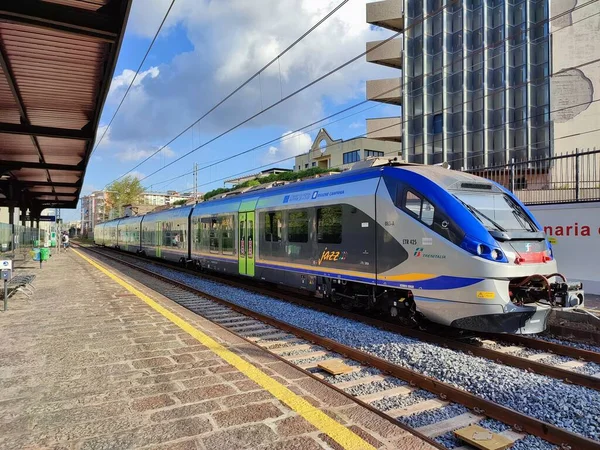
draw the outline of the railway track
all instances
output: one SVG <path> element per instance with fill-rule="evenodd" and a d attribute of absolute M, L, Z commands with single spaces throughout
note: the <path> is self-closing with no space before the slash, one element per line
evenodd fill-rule
<path fill-rule="evenodd" d="M 201 274 L 204 278 L 220 283 L 224 283 L 237 288 L 248 289 L 261 294 L 273 297 L 305 307 L 357 321 L 382 329 L 483 358 L 502 364 L 558 379 L 570 384 L 576 384 L 600 391 L 600 353 L 521 335 L 477 335 L 479 339 L 475 341 L 456 338 L 454 330 L 441 328 L 441 333 L 425 331 L 372 317 L 346 311 L 292 294 L 287 291 L 278 290 L 259 285 L 251 280 L 245 282 L 229 277 L 218 276 L 210 274 Z M 589 363 L 599 364 L 597 371 L 593 370 L 588 373 L 578 372 Z M 130 254 L 121 252 L 120 256 L 134 260 L 149 261 Z M 198 272 L 178 267 L 176 269 L 198 277 Z M 174 266 L 167 263 L 151 261 L 152 264 L 165 266 L 173 270 Z M 554 364 L 544 363 L 544 360 L 553 360 L 558 359 Z M 567 359 L 554 358 L 561 355 Z M 108 253 L 115 250 L 103 249 Z M 530 348 L 535 352 L 527 352 Z M 526 356 L 518 356 L 522 352 Z"/>
<path fill-rule="evenodd" d="M 400 426 L 407 428 L 401 420 L 416 414 L 425 415 L 430 411 L 432 419 L 408 429 L 430 439 L 448 440 L 452 430 L 476 423 L 501 432 L 505 437 L 514 442 L 535 436 L 564 448 L 577 449 L 600 449 L 600 442 L 593 440 L 493 402 L 407 368 L 399 366 L 369 353 L 353 348 L 277 319 L 243 307 L 152 271 L 103 251 L 86 249 L 134 270 L 139 281 L 194 312 L 222 326 L 318 379 Z M 333 361 L 342 362 L 349 367 L 349 373 L 338 377 L 328 376 L 316 371 L 319 364 Z M 461 412 L 447 419 L 435 413 L 448 408 L 457 408 Z M 456 442 L 451 445 L 464 450 L 472 448 L 468 446 L 456 446 Z M 507 426 L 498 427 L 495 420 Z M 506 359 L 511 360 L 511 355 L 505 355 Z M 392 326 L 383 322 L 381 326 Z"/>

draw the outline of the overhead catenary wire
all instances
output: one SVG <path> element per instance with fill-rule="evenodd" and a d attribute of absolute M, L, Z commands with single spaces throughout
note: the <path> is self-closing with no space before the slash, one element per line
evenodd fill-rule
<path fill-rule="evenodd" d="M 389 37 L 367 50 L 354 57 L 307 84 L 255 114 L 211 139 L 207 141 L 166 165 L 162 168 L 146 176 L 142 180 L 147 178 L 161 171 L 191 154 L 215 141 L 277 106 L 302 92 L 363 57 L 369 53 L 384 45 L 395 38 L 399 35 L 422 22 L 428 18 L 442 11 L 452 4 L 457 3 L 459 0 L 451 0 L 450 2 L 433 12 L 427 15 L 419 21 L 408 27 L 402 32 L 398 32 Z"/>
<path fill-rule="evenodd" d="M 167 167 L 168 167 L 193 152 L 207 145 L 227 133 L 247 122 L 253 118 L 265 111 L 262 112 L 248 119 L 242 123 L 224 133 L 223 133 L 210 141 L 203 144 L 174 161 L 168 164 L 162 168 L 143 178 L 142 180 L 147 178 L 162 170 Z M 542 23 L 557 19 L 567 13 L 571 13 L 573 11 L 568 11 L 565 13 L 558 14 L 551 18 L 533 25 L 538 26 Z M 589 5 L 597 2 L 599 0 L 592 0 L 582 5 L 578 5 L 575 9 L 579 9 Z M 472 56 L 477 53 L 486 50 L 483 48 L 472 52 L 467 56 L 462 59 Z M 400 33 L 397 33 L 379 44 L 382 45 L 386 42 L 396 37 Z M 309 86 L 317 82 L 322 79 L 329 74 L 327 74 L 322 77 L 314 81 L 309 85 L 302 88 L 305 89 Z M 494 43 L 491 45 L 496 45 L 500 42 L 510 39 L 513 36 L 510 36 L 505 39 Z M 448 4 L 433 13 L 430 15 L 436 14 L 444 8 L 450 5 Z M 352 58 L 354 59 L 344 64 L 346 65 L 358 58 Z M 282 102 L 277 103 L 272 105 L 268 108 L 271 108 Z M 267 144 L 261 144 L 255 148 L 259 148 Z M 282 138 L 280 136 L 272 141 L 276 141 Z M 369 52 L 365 52 L 358 56 L 360 57 Z M 368 51 L 373 50 L 378 47 L 374 47 Z M 526 30 L 521 30 L 518 32 L 522 32 Z M 365 103 L 369 100 L 365 101 L 360 103 Z M 418 24 L 416 22 L 413 26 Z M 513 88 L 516 86 L 510 86 Z M 585 18 L 580 20 L 585 20 Z M 285 98 L 289 98 L 289 96 Z M 575 23 L 571 24 L 574 25 Z M 328 73 L 331 74 L 332 72 Z"/>
<path fill-rule="evenodd" d="M 324 79 L 366 55 L 368 53 L 383 45 L 409 29 L 421 23 L 431 16 L 435 15 L 457 1 L 456 0 L 448 3 L 407 28 L 402 32 L 395 33 L 388 38 L 378 43 L 377 45 L 362 53 L 316 79 L 266 108 L 216 136 L 184 154 L 157 170 L 142 178 L 141 181 L 146 179 L 167 168 L 198 150 L 206 146 L 238 128 L 264 113 Z M 535 24 L 532 26 L 538 26 L 556 19 L 565 15 L 567 13 L 563 12 L 544 21 Z M 579 9 L 599 1 L 600 0 L 591 0 L 588 2 L 577 6 L 576 9 Z M 495 45 L 509 39 L 514 36 L 510 36 L 493 44 Z M 475 52 L 461 59 L 472 57 Z M 478 51 L 485 51 L 484 47 Z M 521 33 L 526 30 L 520 30 L 519 33 Z"/>
<path fill-rule="evenodd" d="M 108 130 L 112 124 L 116 116 L 124 102 L 130 90 L 138 76 L 142 67 L 162 29 L 162 28 L 174 5 L 176 0 L 172 0 L 156 32 L 145 54 L 136 71 L 134 76 L 128 86 L 124 95 L 119 103 L 108 124 L 104 130 L 100 138 L 95 145 L 90 155 L 94 153 L 104 138 Z"/>
<path fill-rule="evenodd" d="M 119 180 L 132 171 L 138 168 L 180 137 L 209 115 L 251 82 L 258 76 L 260 81 L 260 74 L 270 67 L 274 63 L 280 61 L 280 58 L 286 54 L 332 16 L 350 0 L 342 0 L 339 4 L 305 32 L 281 52 L 245 81 L 216 104 L 207 111 L 195 121 L 179 133 L 173 138 L 139 163 L 127 172 L 115 180 Z M 279 62 L 279 71 L 281 96 L 283 99 L 283 91 L 281 85 L 281 67 Z M 262 93 L 261 94 L 261 110 L 262 108 Z M 262 92 L 262 84 L 261 91 Z"/>
<path fill-rule="evenodd" d="M 553 76 L 561 74 L 568 70 L 577 69 L 599 62 L 600 58 L 590 61 L 538 78 L 513 86 L 508 86 L 502 89 L 498 89 L 481 97 L 483 99 L 508 90 L 526 86 L 529 83 L 538 83 Z M 282 139 L 279 137 L 230 156 L 223 158 L 204 167 L 200 171 L 217 165 L 271 144 L 276 141 Z M 558 110 L 545 112 L 537 115 L 529 116 L 529 115 L 522 119 L 504 123 L 503 125 L 514 123 L 522 120 L 525 121 L 540 116 L 588 104 L 588 101 L 579 105 L 568 106 Z M 359 103 L 311 124 L 307 126 L 311 126 L 321 121 L 347 111 L 361 104 L 368 102 L 368 100 Z M 439 111 L 423 114 L 422 117 L 428 117 L 454 108 L 454 106 L 449 106 Z M 153 185 L 166 183 L 174 179 L 188 175 L 192 172 L 188 172 L 164 181 L 152 183 Z M 371 133 L 381 131 L 397 126 L 397 123 L 389 126 L 374 130 Z M 469 135 L 482 130 L 474 130 L 460 135 Z M 306 126 L 286 135 L 289 136 L 306 128 Z M 350 138 L 354 139 L 362 137 L 366 137 L 367 133 Z M 452 136 L 436 142 L 444 142 L 453 138 Z M 383 96 L 390 91 L 397 88 L 393 88 L 388 91 L 378 95 Z M 512 150 L 515 148 L 510 148 L 507 150 Z"/>
<path fill-rule="evenodd" d="M 233 174 L 199 185 L 198 187 L 206 186 L 217 182 L 226 180 L 229 178 L 246 174 L 267 167 L 285 162 L 295 158 L 298 155 L 294 155 L 280 160 L 255 167 Z M 530 118 L 538 117 L 542 115 L 555 113 L 578 107 L 595 103 L 600 101 L 600 99 L 597 99 L 590 102 L 586 102 L 561 108 L 531 116 Z M 574 137 L 600 131 L 600 128 L 599 128 L 558 137 L 554 139 L 555 141 Z M 540 143 L 538 142 L 532 142 L 527 145 L 505 149 L 500 149 L 493 152 L 488 152 L 491 154 L 506 152 L 507 150 L 512 151 L 526 149 L 530 145 Z M 397 126 L 394 124 L 373 131 L 381 131 Z M 385 155 L 397 154 L 397 149 L 386 153 Z M 365 137 L 366 133 L 356 136 L 350 139 Z M 345 164 L 329 167 L 333 169 L 339 168 Z M 472 159 L 483 156 L 481 154 L 471 156 Z M 185 175 L 185 174 L 165 181 L 171 181 Z M 479 130 L 475 131 L 470 131 L 465 134 L 472 134 L 478 132 Z M 505 124 L 509 124 L 517 122 L 518 120 L 506 122 Z M 336 144 L 331 144 L 324 147 L 325 149 Z M 450 137 L 443 140 L 451 139 Z"/>

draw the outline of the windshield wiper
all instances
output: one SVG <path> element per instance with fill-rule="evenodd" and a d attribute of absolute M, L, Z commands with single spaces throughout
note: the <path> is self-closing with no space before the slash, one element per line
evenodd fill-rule
<path fill-rule="evenodd" d="M 507 230 L 505 229 L 492 219 L 490 218 L 486 215 L 476 208 L 469 204 L 468 204 L 459 198 L 455 196 L 470 212 L 476 216 L 480 216 L 487 220 L 488 221 L 501 232 L 506 232 Z"/>
<path fill-rule="evenodd" d="M 512 212 L 516 219 L 522 227 L 524 229 L 531 231 L 535 231 L 536 229 L 531 222 L 529 218 L 523 210 L 509 197 L 504 196 L 508 200 L 507 203 L 511 206 Z"/>

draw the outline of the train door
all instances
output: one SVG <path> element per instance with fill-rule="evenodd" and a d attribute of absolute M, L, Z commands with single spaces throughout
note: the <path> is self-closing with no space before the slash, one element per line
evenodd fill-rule
<path fill-rule="evenodd" d="M 156 221 L 155 232 L 155 249 L 157 259 L 162 257 L 162 245 L 163 237 L 162 226 L 162 222 L 158 221 L 157 223 Z"/>
<path fill-rule="evenodd" d="M 254 257 L 255 257 L 254 240 L 254 233 L 255 211 L 249 212 L 239 213 L 239 250 L 238 254 L 239 268 L 239 273 L 243 275 L 254 276 L 255 272 Z"/>

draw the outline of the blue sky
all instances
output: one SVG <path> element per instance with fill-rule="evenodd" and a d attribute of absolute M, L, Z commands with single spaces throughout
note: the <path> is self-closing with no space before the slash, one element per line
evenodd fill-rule
<path fill-rule="evenodd" d="M 83 194 L 100 189 L 127 172 L 190 125 L 335 7 L 340 0 L 263 0 L 256 2 L 233 0 L 218 2 L 207 0 L 178 0 L 114 121 L 91 158 L 84 184 Z M 400 77 L 398 71 L 366 63 L 363 58 L 234 131 L 153 175 L 148 176 L 188 152 L 289 94 L 365 50 L 365 42 L 387 38 L 392 32 L 371 28 L 365 22 L 365 0 L 351 0 L 319 28 L 240 92 L 150 160 L 133 171 L 147 189 L 157 191 L 176 190 L 181 192 L 190 191 L 194 182 L 190 173 L 195 162 L 200 165 L 198 180 L 202 193 L 223 185 L 222 179 L 269 164 L 291 168 L 294 155 L 307 152 L 320 126 L 325 126 L 334 139 L 347 139 L 365 132 L 365 117 L 399 116 L 400 108 L 376 103 L 368 103 L 332 119 L 296 135 L 210 168 L 205 166 L 278 137 L 364 100 L 366 79 Z M 103 133 L 146 51 L 171 0 L 134 0 L 127 30 L 100 125 L 99 136 Z M 64 211 L 62 215 L 67 221 L 79 217 L 79 211 Z M 273 164 L 288 157 L 286 162 Z"/>

